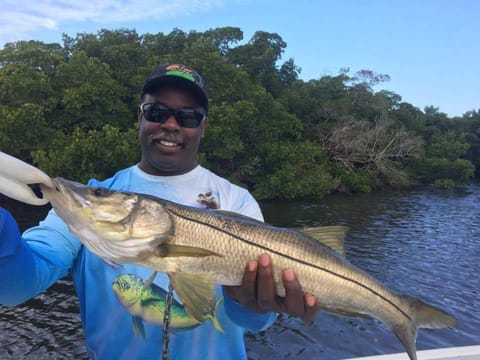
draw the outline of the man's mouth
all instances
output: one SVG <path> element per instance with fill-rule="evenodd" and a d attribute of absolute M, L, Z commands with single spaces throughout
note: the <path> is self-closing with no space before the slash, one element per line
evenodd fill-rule
<path fill-rule="evenodd" d="M 182 143 L 179 143 L 166 140 L 160 139 L 158 140 L 156 140 L 156 142 L 166 147 L 178 147 L 182 145 Z"/>

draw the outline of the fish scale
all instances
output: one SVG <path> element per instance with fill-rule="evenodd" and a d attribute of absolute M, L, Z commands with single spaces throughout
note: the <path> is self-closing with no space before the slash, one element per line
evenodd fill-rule
<path fill-rule="evenodd" d="M 216 282 L 225 285 L 240 285 L 245 264 L 250 260 L 265 252 L 271 255 L 274 266 L 274 276 L 279 295 L 286 294 L 281 279 L 281 269 L 290 268 L 301 276 L 303 290 L 314 294 L 325 311 L 338 312 L 344 300 L 357 293 L 353 298 L 358 301 L 358 305 L 350 300 L 344 304 L 352 312 L 374 314 L 375 310 L 367 311 L 372 299 L 367 302 L 361 292 L 368 291 L 377 298 L 384 301 L 383 305 L 408 317 L 409 310 L 399 297 L 386 289 L 371 277 L 349 263 L 322 244 L 295 231 L 272 227 L 246 219 L 241 223 L 233 216 L 216 214 L 175 206 L 165 203 L 165 209 L 171 214 L 176 232 L 170 243 L 181 245 L 201 247 L 221 255 L 228 251 L 228 256 L 214 256 L 192 260 L 191 258 L 171 258 L 172 266 L 177 267 L 174 271 L 197 272 L 214 272 Z M 160 268 L 163 260 L 152 258 L 150 266 Z M 378 302 L 373 303 L 378 312 Z"/>

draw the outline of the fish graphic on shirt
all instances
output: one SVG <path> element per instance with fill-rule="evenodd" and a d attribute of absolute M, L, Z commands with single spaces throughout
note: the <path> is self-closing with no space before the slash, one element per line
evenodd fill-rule
<path fill-rule="evenodd" d="M 119 276 L 113 281 L 112 286 L 115 296 L 122 305 L 132 316 L 133 328 L 135 335 L 140 335 L 145 339 L 145 330 L 143 321 L 159 325 L 163 325 L 167 293 L 165 290 L 153 283 L 149 284 L 141 278 L 132 274 L 124 274 Z M 173 299 L 173 302 L 170 308 L 170 327 L 173 329 L 191 329 L 203 324 L 189 315 L 184 308 L 177 300 Z M 223 329 L 215 316 L 210 318 L 216 329 L 223 332 Z M 221 296 L 217 301 L 216 309 L 224 299 Z"/>

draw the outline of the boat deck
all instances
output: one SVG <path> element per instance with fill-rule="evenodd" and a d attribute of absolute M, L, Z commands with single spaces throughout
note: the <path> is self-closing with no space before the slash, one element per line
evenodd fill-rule
<path fill-rule="evenodd" d="M 418 360 L 480 360 L 480 345 L 476 345 L 474 346 L 469 346 L 445 348 L 429 350 L 417 351 L 417 356 Z M 407 353 L 396 353 L 398 354 L 393 354 L 361 357 L 346 359 L 344 360 L 409 360 Z"/>

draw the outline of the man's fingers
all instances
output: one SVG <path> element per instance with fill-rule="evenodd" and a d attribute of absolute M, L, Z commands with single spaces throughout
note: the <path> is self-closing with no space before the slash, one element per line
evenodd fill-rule
<path fill-rule="evenodd" d="M 257 270 L 258 266 L 257 261 L 253 260 L 248 262 L 245 268 L 244 274 L 242 279 L 242 283 L 238 286 L 225 286 L 226 290 L 230 297 L 237 301 L 246 307 L 254 310 L 257 308 L 256 293 L 256 286 Z"/>
<path fill-rule="evenodd" d="M 319 310 L 318 304 L 316 299 L 314 295 L 309 293 L 306 293 L 304 297 L 305 309 L 305 313 L 303 317 L 304 321 L 308 323 L 312 323 L 316 318 L 318 314 Z"/>
<path fill-rule="evenodd" d="M 276 301 L 275 284 L 273 278 L 273 273 L 271 259 L 268 254 L 262 254 L 259 258 L 258 264 L 257 283 L 257 298 L 258 310 L 266 312 L 270 311 L 274 311 L 277 305 Z"/>
<path fill-rule="evenodd" d="M 305 309 L 304 296 L 300 283 L 291 269 L 285 269 L 282 275 L 283 277 L 283 281 L 286 293 L 286 296 L 284 300 L 284 312 L 291 316 L 296 317 L 304 317 L 305 313 Z"/>
<path fill-rule="evenodd" d="M 240 297 L 239 301 L 245 306 L 252 309 L 255 309 L 257 305 L 256 298 L 256 281 L 257 277 L 258 265 L 257 261 L 253 260 L 247 263 L 241 285 L 239 290 L 240 292 Z"/>
<path fill-rule="evenodd" d="M 273 269 L 271 258 L 268 254 L 262 254 L 257 261 L 253 260 L 247 263 L 244 273 L 241 286 L 226 286 L 227 293 L 234 299 L 246 307 L 259 312 L 283 312 L 290 316 L 303 318 L 307 322 L 312 322 L 317 316 L 319 309 L 317 301 L 314 295 L 309 293 L 304 293 L 298 279 L 292 269 L 285 269 L 282 273 L 282 279 L 285 290 L 285 298 L 280 298 L 276 293 L 276 287 L 273 274 Z"/>

